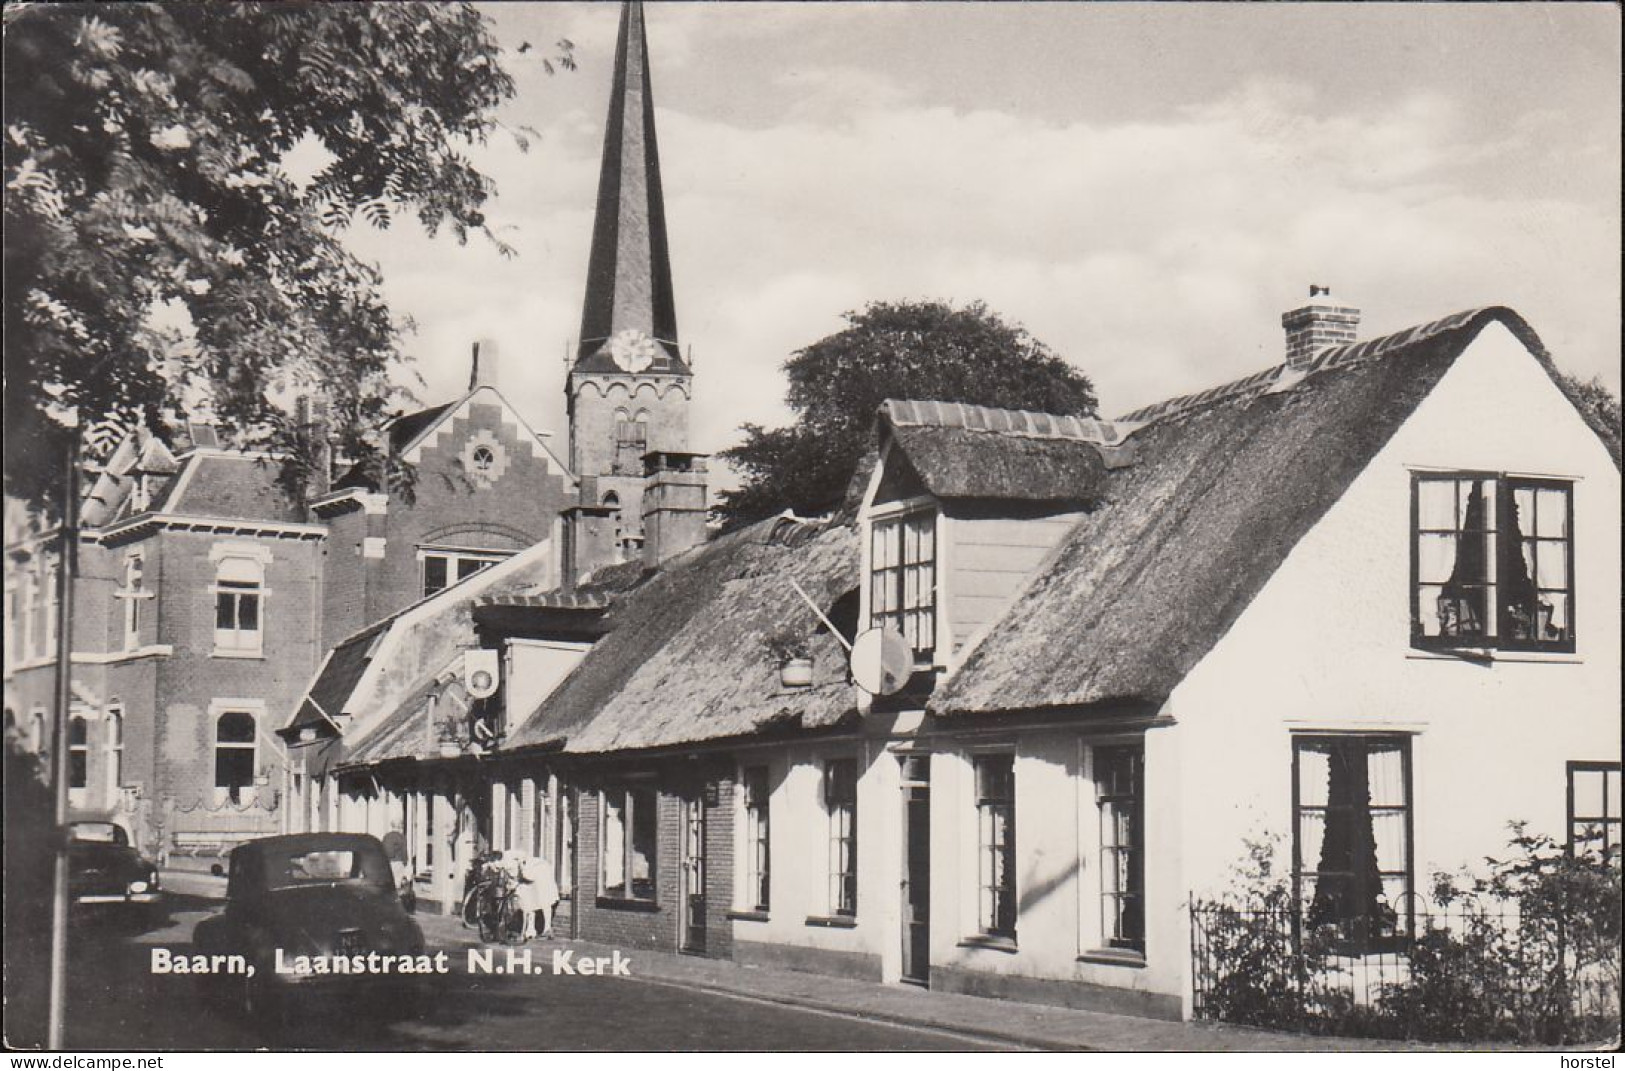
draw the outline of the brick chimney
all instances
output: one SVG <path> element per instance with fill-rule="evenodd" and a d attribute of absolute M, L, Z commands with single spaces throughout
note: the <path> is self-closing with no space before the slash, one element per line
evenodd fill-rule
<path fill-rule="evenodd" d="M 486 339 L 473 342 L 471 365 L 471 373 L 468 390 L 472 391 L 483 386 L 497 388 L 498 356 L 497 345 L 493 340 Z"/>
<path fill-rule="evenodd" d="M 706 455 L 656 451 L 644 455 L 645 483 L 642 495 L 645 564 L 652 567 L 704 541 L 708 514 Z"/>
<path fill-rule="evenodd" d="M 583 504 L 563 509 L 563 582 L 565 587 L 574 588 L 595 570 L 619 561 L 619 549 L 615 540 L 617 522 L 612 507 Z"/>
<path fill-rule="evenodd" d="M 1333 302 L 1328 286 L 1310 285 L 1310 303 L 1282 315 L 1281 321 L 1286 334 L 1286 364 L 1291 370 L 1300 371 L 1308 367 L 1319 352 L 1325 348 L 1356 341 L 1361 310 Z"/>

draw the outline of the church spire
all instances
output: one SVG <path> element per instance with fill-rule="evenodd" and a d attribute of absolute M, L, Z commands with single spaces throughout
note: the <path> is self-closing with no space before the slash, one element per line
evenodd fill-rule
<path fill-rule="evenodd" d="M 679 352 L 642 4 L 631 0 L 622 6 L 576 367 L 580 371 L 628 371 L 687 374 Z"/>

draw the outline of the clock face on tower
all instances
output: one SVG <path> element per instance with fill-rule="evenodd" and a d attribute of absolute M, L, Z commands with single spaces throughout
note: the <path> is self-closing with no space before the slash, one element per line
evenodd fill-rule
<path fill-rule="evenodd" d="M 655 341 L 637 329 L 633 328 L 617 332 L 609 341 L 610 356 L 620 368 L 632 373 L 641 373 L 652 365 L 657 352 Z"/>

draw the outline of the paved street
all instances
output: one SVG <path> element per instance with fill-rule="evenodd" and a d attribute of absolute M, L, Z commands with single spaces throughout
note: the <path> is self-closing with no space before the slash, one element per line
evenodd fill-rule
<path fill-rule="evenodd" d="M 992 1043 L 951 1033 L 793 1007 L 639 978 L 557 977 L 549 972 L 526 977 L 467 975 L 462 947 L 451 947 L 452 975 L 432 977 L 432 996 L 418 1018 L 391 1022 L 395 1008 L 348 1006 L 336 1014 L 300 1009 L 287 1022 L 249 1021 L 233 1010 L 210 1006 L 195 978 L 149 974 L 151 947 L 189 952 L 193 925 L 220 905 L 197 895 L 171 895 L 169 911 L 148 928 L 107 923 L 80 927 L 73 954 L 68 1044 L 71 1049 L 215 1048 L 502 1049 L 623 1050 L 647 1049 L 952 1050 L 996 1048 Z M 429 927 L 431 946 L 447 947 L 442 927 Z M 533 945 L 537 963 L 546 963 L 553 945 Z"/>

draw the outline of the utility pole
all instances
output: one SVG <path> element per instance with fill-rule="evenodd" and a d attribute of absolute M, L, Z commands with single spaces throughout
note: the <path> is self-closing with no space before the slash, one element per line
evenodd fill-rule
<path fill-rule="evenodd" d="M 69 717 L 72 689 L 71 663 L 73 628 L 73 596 L 78 536 L 79 428 L 76 422 L 69 434 L 61 509 L 59 556 L 57 574 L 56 669 L 52 759 L 54 799 L 54 874 L 51 923 L 50 979 L 47 1048 L 59 1051 L 64 1048 L 69 870 L 69 788 L 71 731 Z"/>

